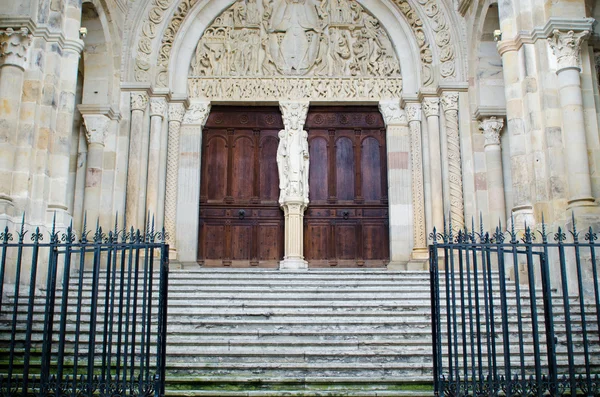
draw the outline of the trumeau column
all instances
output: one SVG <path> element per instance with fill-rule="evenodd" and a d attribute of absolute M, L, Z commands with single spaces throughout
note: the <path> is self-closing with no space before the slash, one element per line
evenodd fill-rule
<path fill-rule="evenodd" d="M 285 220 L 284 260 L 280 262 L 280 270 L 303 270 L 308 269 L 308 263 L 304 260 L 303 251 L 303 216 L 309 202 L 308 196 L 309 190 L 308 182 L 309 166 L 308 133 L 303 129 L 306 120 L 309 104 L 306 100 L 301 102 L 279 102 L 285 129 L 279 132 L 279 144 L 277 152 L 277 160 L 280 184 L 280 194 L 279 203 L 284 212 Z"/>
<path fill-rule="evenodd" d="M 148 102 L 148 98 L 147 93 L 131 93 L 131 124 L 129 140 L 129 153 L 126 200 L 126 220 L 127 224 L 140 229 L 144 229 L 144 208 L 139 209 L 140 203 L 139 199 L 141 190 L 140 181 L 142 177 L 142 143 L 144 132 L 144 115 Z M 141 211 L 142 217 L 139 216 Z M 144 179 L 147 176 L 143 175 Z"/>
<path fill-rule="evenodd" d="M 442 174 L 440 140 L 439 98 L 425 98 L 422 102 L 422 109 L 427 121 L 429 144 L 429 156 L 430 174 L 431 188 L 432 226 L 436 228 L 440 231 L 443 229 L 444 217 L 442 179 Z"/>
<path fill-rule="evenodd" d="M 0 107 L 0 135 L 7 137 L 6 141 L 0 144 L 0 214 L 7 212 L 7 206 L 12 206 L 12 173 L 14 165 L 20 107 L 24 76 L 25 56 L 31 41 L 31 37 L 27 28 L 22 28 L 16 31 L 11 28 L 0 30 L 0 103 L 7 104 Z"/>
<path fill-rule="evenodd" d="M 588 31 L 576 33 L 572 31 L 565 32 L 554 29 L 553 36 L 547 40 L 557 60 L 557 70 L 560 104 L 562 109 L 564 136 L 566 140 L 565 147 L 569 186 L 569 207 L 571 208 L 596 205 L 592 195 L 585 127 L 580 75 L 581 70 L 580 59 L 581 43 L 589 35 Z"/>
<path fill-rule="evenodd" d="M 168 241 L 170 245 L 170 259 L 176 259 L 176 227 L 177 205 L 178 172 L 179 168 L 179 147 L 181 123 L 185 113 L 185 107 L 183 103 L 170 103 L 168 107 L 168 136 L 166 174 L 165 203 L 164 208 L 164 220 L 165 230 L 168 236 Z"/>
<path fill-rule="evenodd" d="M 416 260 L 424 260 L 428 258 L 427 239 L 425 216 L 424 181 L 423 174 L 422 141 L 422 130 L 421 126 L 422 112 L 420 103 L 408 103 L 405 107 L 410 130 L 411 142 L 411 169 L 413 216 L 413 238 L 414 244 L 411 259 Z"/>
<path fill-rule="evenodd" d="M 156 226 L 158 220 L 157 216 L 158 212 L 160 164 L 161 138 L 162 128 L 164 115 L 167 107 L 165 98 L 150 98 L 150 132 L 149 143 L 148 166 L 147 177 L 146 200 L 146 212 L 150 214 L 151 219 L 154 218 Z"/>
<path fill-rule="evenodd" d="M 100 215 L 103 169 L 103 156 L 106 136 L 110 119 L 104 115 L 97 115 L 83 114 L 86 139 L 88 147 L 87 156 L 87 163 L 84 194 L 84 210 L 87 216 L 88 222 L 96 222 Z"/>
<path fill-rule="evenodd" d="M 495 117 L 488 117 L 480 120 L 479 127 L 485 138 L 484 148 L 485 152 L 487 176 L 487 181 L 489 208 L 489 215 L 490 225 L 497 225 L 500 220 L 503 225 L 507 223 L 506 208 L 504 193 L 504 183 L 502 163 L 502 158 L 500 142 L 500 135 L 504 125 L 504 121 Z"/>
<path fill-rule="evenodd" d="M 401 107 L 399 99 L 379 101 L 379 109 L 386 125 L 388 181 L 390 258 L 388 269 L 397 270 L 404 270 L 410 259 L 413 243 L 412 226 L 415 222 L 412 218 L 411 179 L 409 159 L 410 155 L 410 135 L 406 113 Z"/>
<path fill-rule="evenodd" d="M 196 263 L 197 256 L 199 225 L 199 211 L 201 176 L 201 164 L 203 128 L 209 116 L 211 106 L 209 101 L 193 101 L 189 106 L 183 118 L 178 136 L 172 137 L 179 140 L 179 144 L 169 142 L 169 154 L 167 174 L 169 194 L 168 203 L 165 210 L 172 214 L 168 216 L 167 224 L 170 223 L 171 216 L 175 216 L 175 226 L 170 225 L 167 230 L 176 233 L 169 238 L 170 249 L 177 249 L 169 253 L 182 263 Z M 174 130 L 178 127 L 176 122 L 170 126 Z M 171 201 L 176 199 L 176 205 Z M 177 113 L 174 117 L 180 117 Z M 174 186 L 173 191 L 170 186 Z"/>
<path fill-rule="evenodd" d="M 452 225 L 455 230 L 459 230 L 463 228 L 464 224 L 464 208 L 463 191 L 462 168 L 458 116 L 458 93 L 454 92 L 444 92 L 441 101 L 444 110 L 447 142 L 448 182 L 450 201 L 450 214 Z"/>

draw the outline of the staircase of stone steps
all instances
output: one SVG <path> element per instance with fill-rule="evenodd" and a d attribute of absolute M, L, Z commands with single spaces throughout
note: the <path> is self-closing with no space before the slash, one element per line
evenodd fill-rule
<path fill-rule="evenodd" d="M 169 277 L 169 295 L 167 341 L 167 396 L 419 396 L 432 395 L 432 348 L 429 274 L 425 272 L 396 272 L 377 270 L 340 270 L 293 272 L 224 269 L 172 270 Z M 7 352 L 11 316 L 4 312 L 0 314 L 0 350 Z M 35 318 L 33 341 L 33 358 L 42 342 L 43 316 L 40 311 Z M 66 341 L 73 341 L 76 323 L 75 307 L 69 307 Z M 533 340 L 529 337 L 522 341 L 528 365 L 533 366 Z M 516 330 L 517 316 L 515 300 L 509 299 L 510 327 Z M 83 295 L 91 293 L 91 276 L 84 274 Z M 89 321 L 89 307 L 83 306 L 81 320 L 84 329 Z M 566 349 L 558 349 L 557 356 L 560 366 L 566 362 Z M 598 326 L 590 323 L 587 331 L 598 340 Z M 523 315 L 524 330 L 531 330 L 531 322 Z M 78 285 L 71 283 L 71 295 L 76 296 Z M 600 358 L 600 348 L 597 344 L 590 347 Z M 514 295 L 515 286 L 509 283 L 508 294 Z M 5 360 L 0 359 L 0 371 L 5 371 Z M 16 331 L 23 335 L 24 327 L 19 323 Z M 574 335 L 575 343 L 581 343 L 581 336 Z M 510 350 L 518 354 L 518 345 L 514 345 Z M 97 325 L 97 333 L 103 333 L 102 325 Z M 105 284 L 100 281 L 101 296 Z M 18 314 L 18 320 L 24 319 L 25 314 Z M 560 315 L 555 319 L 560 328 Z M 522 309 L 528 313 L 526 301 Z"/>

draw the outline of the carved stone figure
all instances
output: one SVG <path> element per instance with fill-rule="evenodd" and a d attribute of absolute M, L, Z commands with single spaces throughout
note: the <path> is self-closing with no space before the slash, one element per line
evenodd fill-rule
<path fill-rule="evenodd" d="M 279 136 L 280 140 L 277 153 L 278 170 L 280 179 L 280 204 L 282 204 L 289 198 L 296 199 L 301 199 L 308 205 L 308 193 L 309 189 L 308 184 L 309 163 L 308 134 L 303 129 L 304 122 L 306 118 L 308 110 L 308 102 L 280 102 L 285 129 L 279 132 Z"/>

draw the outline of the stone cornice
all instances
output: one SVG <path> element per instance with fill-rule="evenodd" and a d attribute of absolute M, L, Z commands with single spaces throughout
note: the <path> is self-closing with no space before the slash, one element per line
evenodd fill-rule
<path fill-rule="evenodd" d="M 545 40 L 551 36 L 554 30 L 572 31 L 577 32 L 592 31 L 592 27 L 595 21 L 593 18 L 582 18 L 572 19 L 551 17 L 544 26 L 534 28 L 530 31 L 519 31 L 516 36 L 511 39 L 504 39 L 498 42 L 497 47 L 501 56 L 506 52 L 513 51 L 517 51 L 525 44 L 533 44 L 540 40 Z"/>
<path fill-rule="evenodd" d="M 113 120 L 120 121 L 122 117 L 118 109 L 110 105 L 106 104 L 80 104 L 76 107 L 82 115 L 104 115 Z"/>
<path fill-rule="evenodd" d="M 30 32 L 33 38 L 42 38 L 49 42 L 57 43 L 61 49 L 81 53 L 84 47 L 84 42 L 78 38 L 74 39 L 65 37 L 63 33 L 52 30 L 47 24 L 37 24 L 31 17 L 25 16 L 18 16 L 14 17 L 0 17 L 0 26 L 7 28 L 9 27 L 15 29 L 23 27 L 27 28 Z"/>
<path fill-rule="evenodd" d="M 506 107 L 483 106 L 479 106 L 473 114 L 473 119 L 477 120 L 486 117 L 490 117 L 494 116 L 499 117 L 506 117 Z"/>

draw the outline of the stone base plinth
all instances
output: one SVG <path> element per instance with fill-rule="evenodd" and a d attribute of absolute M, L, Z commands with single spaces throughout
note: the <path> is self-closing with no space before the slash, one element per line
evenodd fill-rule
<path fill-rule="evenodd" d="M 289 258 L 287 259 L 282 260 L 284 261 L 279 262 L 279 270 L 283 270 L 302 271 L 308 270 L 308 262 L 302 259 L 298 258 Z"/>

